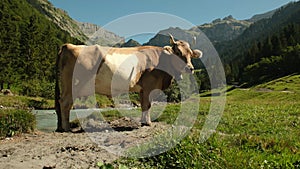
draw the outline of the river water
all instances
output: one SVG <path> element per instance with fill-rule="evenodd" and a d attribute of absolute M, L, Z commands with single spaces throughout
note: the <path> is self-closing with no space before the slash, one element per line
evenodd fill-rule
<path fill-rule="evenodd" d="M 33 110 L 32 112 L 36 117 L 37 125 L 37 129 L 44 132 L 52 132 L 56 130 L 57 126 L 57 116 L 55 110 Z M 71 110 L 70 115 L 70 121 L 71 121 L 78 118 L 84 118 L 94 112 L 99 112 L 109 110 L 112 108 L 106 108 L 104 109 L 97 109 L 79 110 L 81 109 L 75 110 Z"/>
<path fill-rule="evenodd" d="M 44 132 L 52 132 L 56 130 L 57 126 L 57 116 L 55 110 L 33 110 L 32 112 L 36 117 L 37 125 L 37 129 Z M 94 108 L 92 109 L 79 109 L 71 110 L 70 113 L 70 121 L 77 119 L 80 119 L 85 118 L 91 114 L 97 112 L 95 113 L 100 113 L 104 111 L 112 110 L 115 108 Z M 126 110 L 133 109 L 130 107 L 126 107 L 128 108 L 123 108 L 119 109 L 119 108 L 116 110 Z"/>

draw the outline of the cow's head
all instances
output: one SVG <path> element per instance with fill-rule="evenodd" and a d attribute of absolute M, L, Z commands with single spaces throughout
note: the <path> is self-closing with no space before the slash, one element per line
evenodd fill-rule
<path fill-rule="evenodd" d="M 174 54 L 178 56 L 180 59 L 180 61 L 177 60 L 177 61 L 173 59 L 173 61 L 176 63 L 172 63 L 172 64 L 180 69 L 180 70 L 188 72 L 191 71 L 193 74 L 194 66 L 192 65 L 191 58 L 201 58 L 202 56 L 202 52 L 199 50 L 198 49 L 194 50 L 191 49 L 189 43 L 186 42 L 182 40 L 175 41 L 172 35 L 170 34 L 169 33 L 170 38 L 170 42 L 171 46 L 168 46 L 164 48 L 170 51 Z"/>

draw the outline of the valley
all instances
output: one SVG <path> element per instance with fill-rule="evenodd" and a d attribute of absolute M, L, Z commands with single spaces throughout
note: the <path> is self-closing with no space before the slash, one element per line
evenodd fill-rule
<path fill-rule="evenodd" d="M 67 11 L 57 8 L 47 0 L 2 0 L 0 6 L 0 90 L 9 89 L 11 95 L 0 94 L 0 166 L 4 168 L 141 168 L 283 168 L 300 168 L 300 66 L 300 1 L 291 2 L 277 9 L 264 13 L 255 15 L 249 19 L 239 20 L 230 15 L 186 29 L 171 27 L 159 31 L 144 44 L 132 39 L 127 39 L 96 24 L 77 21 L 70 17 Z M 77 115 L 72 114 L 73 133 L 62 133 L 54 132 L 56 125 L 56 115 L 54 109 L 56 67 L 55 62 L 60 46 L 66 43 L 126 47 L 147 45 L 160 46 L 170 45 L 168 34 L 171 33 L 174 37 L 190 42 L 192 50 L 197 48 L 203 51 L 204 57 L 192 60 L 195 70 L 194 76 L 198 86 L 197 93 L 190 98 L 192 106 L 199 105 L 196 120 L 184 115 L 184 120 L 191 120 L 189 124 L 179 126 L 179 132 L 173 132 L 176 120 L 181 112 L 181 98 L 184 94 L 178 89 L 178 84 L 174 83 L 164 92 L 168 102 L 162 106 L 157 103 L 160 113 L 153 109 L 153 126 L 139 126 L 140 112 L 138 93 L 129 94 L 134 109 L 126 109 L 125 113 L 115 107 L 112 99 L 102 95 L 96 95 L 96 102 L 87 99 L 91 105 L 103 108 L 100 113 L 91 113 L 88 120 L 76 119 Z M 223 97 L 221 93 L 213 92 L 219 88 L 211 86 L 210 77 L 219 77 L 215 75 L 209 75 L 209 71 L 217 67 L 225 71 L 226 101 L 224 111 L 220 114 L 210 115 L 213 99 Z M 215 129 L 203 131 L 207 118 L 218 124 Z M 210 51 L 215 50 L 223 64 L 220 68 L 215 63 Z M 144 152 L 154 153 L 145 158 L 133 158 Z M 36 110 L 42 109 L 47 116 L 40 116 Z M 157 146 L 159 151 L 168 146 L 168 151 L 158 153 Z M 119 156 L 126 149 L 127 156 Z M 83 108 L 79 99 L 76 106 Z M 184 134 L 184 139 L 176 140 Z M 205 134 L 211 136 L 205 140 Z M 150 140 L 159 136 L 158 140 Z M 213 45 L 215 49 L 209 47 Z"/>

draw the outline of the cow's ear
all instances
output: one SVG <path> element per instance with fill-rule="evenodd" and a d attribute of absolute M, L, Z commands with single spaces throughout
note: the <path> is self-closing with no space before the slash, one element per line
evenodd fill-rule
<path fill-rule="evenodd" d="M 202 51 L 201 51 L 197 49 L 192 51 L 194 52 L 193 53 L 192 57 L 195 58 L 201 58 L 203 54 Z"/>
<path fill-rule="evenodd" d="M 170 38 L 170 42 L 171 46 L 175 45 L 176 43 L 176 41 L 175 41 L 173 36 L 170 34 L 169 33 Z"/>
<path fill-rule="evenodd" d="M 174 52 L 171 46 L 164 46 L 164 51 L 169 53 L 170 54 L 174 53 Z"/>

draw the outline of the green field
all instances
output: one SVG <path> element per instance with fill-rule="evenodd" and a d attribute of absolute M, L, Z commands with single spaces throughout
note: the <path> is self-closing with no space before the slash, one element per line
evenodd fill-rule
<path fill-rule="evenodd" d="M 140 168 L 300 168 L 300 75 L 292 75 L 264 84 L 248 89 L 235 89 L 227 93 L 227 100 L 225 110 L 217 128 L 212 136 L 204 143 L 199 143 L 199 134 L 203 125 L 205 117 L 209 111 L 210 101 L 211 97 L 201 97 L 199 115 L 197 121 L 188 137 L 184 139 L 175 147 L 169 151 L 153 157 L 138 159 L 123 158 L 114 163 L 115 167 L 119 165 L 124 166 Z M 175 112 L 179 110 L 180 105 L 169 105 L 158 120 L 161 121 L 171 122 L 176 116 Z"/>

